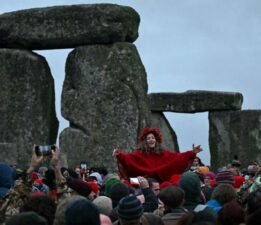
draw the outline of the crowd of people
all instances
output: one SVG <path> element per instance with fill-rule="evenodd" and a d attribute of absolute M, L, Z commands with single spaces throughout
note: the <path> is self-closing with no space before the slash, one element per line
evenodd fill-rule
<path fill-rule="evenodd" d="M 231 163 L 213 172 L 209 166 L 205 166 L 197 154 L 203 150 L 198 146 L 192 146 L 192 150 L 181 153 L 175 153 L 163 147 L 163 139 L 159 130 L 155 128 L 144 128 L 139 138 L 139 147 L 129 154 L 117 148 L 113 150 L 112 157 L 116 158 L 118 165 L 118 173 L 112 173 L 105 168 L 90 168 L 85 164 L 78 165 L 74 168 L 65 168 L 60 166 L 59 159 L 59 149 L 56 145 L 51 150 L 50 157 L 38 152 L 36 146 L 33 146 L 30 166 L 23 170 L 16 166 L 8 165 L 4 162 L 0 163 L 0 224 L 13 225 L 103 225 L 151 225 L 155 224 L 170 225 L 256 225 L 260 224 L 261 208 L 261 169 L 257 163 L 250 164 L 246 169 L 242 169 L 240 161 L 236 157 Z M 49 165 L 43 165 L 43 160 L 49 158 Z"/>

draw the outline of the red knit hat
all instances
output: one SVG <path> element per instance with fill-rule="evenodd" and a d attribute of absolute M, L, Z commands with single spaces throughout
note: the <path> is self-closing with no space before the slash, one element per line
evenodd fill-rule
<path fill-rule="evenodd" d="M 240 176 L 234 176 L 234 188 L 238 188 L 237 189 L 241 187 L 245 181 L 244 177 Z"/>
<path fill-rule="evenodd" d="M 175 174 L 171 176 L 170 181 L 171 183 L 175 185 L 179 185 L 181 175 L 179 174 Z"/>
<path fill-rule="evenodd" d="M 154 135 L 156 139 L 159 143 L 162 143 L 163 139 L 160 131 L 156 128 L 143 128 L 142 131 L 141 135 L 138 138 L 139 143 L 141 143 L 145 136 L 146 136 L 151 133 L 154 134 Z"/>
<path fill-rule="evenodd" d="M 164 181 L 164 182 L 160 184 L 160 188 L 161 190 L 169 186 L 173 186 L 173 184 L 172 183 L 168 181 Z"/>
<path fill-rule="evenodd" d="M 97 183 L 92 181 L 87 181 L 87 183 L 91 188 L 93 192 L 97 194 L 99 190 L 99 187 Z"/>

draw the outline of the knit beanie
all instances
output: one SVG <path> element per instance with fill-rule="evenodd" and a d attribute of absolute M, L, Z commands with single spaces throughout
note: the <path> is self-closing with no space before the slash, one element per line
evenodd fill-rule
<path fill-rule="evenodd" d="M 224 171 L 218 172 L 216 175 L 216 183 L 217 185 L 222 184 L 229 184 L 234 185 L 234 177 L 232 173 L 230 171 L 226 170 Z"/>
<path fill-rule="evenodd" d="M 245 181 L 245 178 L 241 176 L 234 176 L 234 188 L 238 189 L 241 188 L 241 187 Z"/>
<path fill-rule="evenodd" d="M 65 225 L 65 212 L 68 206 L 73 202 L 80 199 L 86 199 L 85 197 L 78 195 L 74 195 L 65 198 L 59 202 L 56 210 L 54 220 L 53 225 Z"/>
<path fill-rule="evenodd" d="M 255 174 L 258 170 L 258 166 L 256 165 L 249 165 L 247 169 L 248 174 L 252 175 L 256 175 Z"/>
<path fill-rule="evenodd" d="M 175 174 L 171 176 L 170 181 L 171 183 L 175 185 L 179 185 L 181 175 L 179 174 Z"/>
<path fill-rule="evenodd" d="M 102 178 L 101 174 L 97 172 L 94 172 L 90 174 L 89 177 L 94 177 L 96 181 L 97 181 L 99 185 L 102 185 Z"/>
<path fill-rule="evenodd" d="M 210 179 L 214 179 L 215 177 L 215 173 L 211 171 L 209 171 L 209 172 L 205 174 L 205 177 Z"/>
<path fill-rule="evenodd" d="M 90 186 L 85 182 L 80 179 L 79 179 L 72 178 L 67 181 L 68 187 L 69 187 L 75 191 L 79 194 L 83 196 L 88 197 L 92 190 Z"/>
<path fill-rule="evenodd" d="M 45 218 L 41 216 L 35 212 L 22 212 L 22 213 L 15 215 L 14 215 L 7 220 L 6 225 L 46 225 L 48 224 Z"/>
<path fill-rule="evenodd" d="M 80 199 L 75 201 L 74 201 L 70 204 L 68 206 L 65 212 L 65 217 L 66 225 L 81 225 L 85 224 L 92 225 L 100 225 L 100 214 L 98 209 L 92 202 L 87 199 Z"/>
<path fill-rule="evenodd" d="M 121 183 L 121 181 L 119 179 L 115 178 L 110 178 L 112 179 L 108 179 L 105 184 L 105 195 L 109 197 L 110 191 L 113 185 L 114 186 L 116 184 Z"/>
<path fill-rule="evenodd" d="M 172 186 L 174 185 L 172 183 L 168 181 L 165 181 L 161 183 L 160 186 L 160 190 L 161 190 L 167 187 Z"/>
<path fill-rule="evenodd" d="M 200 173 L 204 175 L 205 175 L 209 172 L 209 168 L 206 166 L 200 166 L 198 170 L 199 172 Z"/>
<path fill-rule="evenodd" d="M 105 196 L 99 196 L 93 200 L 93 203 L 96 205 L 100 212 L 101 213 L 105 215 L 110 215 L 111 212 L 113 208 L 112 207 L 112 201 L 109 197 Z"/>
<path fill-rule="evenodd" d="M 182 174 L 180 180 L 180 187 L 184 190 L 185 194 L 185 202 L 184 207 L 190 210 L 193 210 L 195 206 L 201 203 L 202 203 L 201 194 L 201 189 L 199 176 L 194 173 L 189 171 Z"/>
<path fill-rule="evenodd" d="M 120 200 L 124 197 L 129 195 L 130 194 L 130 190 L 128 186 L 127 185 L 122 183 L 117 183 L 119 184 L 116 184 L 111 188 L 109 196 L 112 200 L 113 208 L 115 208 Z"/>
<path fill-rule="evenodd" d="M 127 220 L 131 220 L 138 219 L 142 216 L 143 212 L 143 207 L 139 199 L 135 196 L 127 196 L 123 198 L 122 198 L 119 203 L 117 208 L 117 212 L 120 219 Z"/>
<path fill-rule="evenodd" d="M 97 183 L 93 181 L 87 181 L 87 183 L 91 188 L 93 192 L 97 194 L 99 190 L 99 187 Z"/>

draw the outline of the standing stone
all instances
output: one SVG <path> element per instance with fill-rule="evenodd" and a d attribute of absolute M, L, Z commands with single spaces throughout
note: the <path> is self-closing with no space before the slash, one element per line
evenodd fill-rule
<path fill-rule="evenodd" d="M 0 158 L 1 158 L 0 162 L 3 162 L 10 165 L 17 165 L 18 156 L 18 152 L 17 145 L 13 143 L 0 143 Z"/>
<path fill-rule="evenodd" d="M 164 114 L 159 112 L 152 112 L 151 115 L 151 127 L 155 127 L 159 129 L 161 131 L 163 138 L 163 145 L 167 148 L 176 152 L 179 152 L 179 148 L 176 134 Z"/>
<path fill-rule="evenodd" d="M 29 9 L 7 13 L 0 15 L 0 48 L 15 48 L 38 49 L 49 49 L 72 48 L 83 45 L 92 44 L 107 44 L 115 42 L 134 42 L 138 36 L 138 30 L 140 18 L 137 12 L 131 7 L 112 4 L 87 4 L 83 5 L 59 6 Z"/>
<path fill-rule="evenodd" d="M 209 113 L 209 122 L 210 126 L 209 135 L 209 139 L 211 158 L 211 166 L 213 169 L 217 169 L 228 164 L 232 162 L 234 155 L 237 155 L 242 164 L 241 168 L 245 168 L 249 164 L 254 161 L 261 163 L 261 110 L 245 110 L 241 111 L 235 111 L 217 112 L 213 112 Z"/>
<path fill-rule="evenodd" d="M 58 122 L 56 116 L 54 102 L 54 82 L 47 63 L 43 57 L 29 51 L 22 50 L 0 49 L 0 122 L 0 143 L 12 143 L 16 145 L 17 151 L 16 161 L 19 166 L 25 166 L 31 160 L 31 151 L 33 144 L 52 144 L 56 142 L 56 140 L 58 129 Z M 3 150 L 0 153 L 0 158 L 4 159 L 6 156 Z"/>
<path fill-rule="evenodd" d="M 87 161 L 90 166 L 98 165 L 103 165 L 110 169 L 114 169 L 117 163 L 113 163 L 112 150 L 118 146 L 124 151 L 130 151 L 136 147 L 137 137 L 142 128 L 149 125 L 150 117 L 150 110 L 148 105 L 147 92 L 147 84 L 146 73 L 135 46 L 129 43 L 117 43 L 110 45 L 95 45 L 78 47 L 69 54 L 66 64 L 66 75 L 63 87 L 62 96 L 62 114 L 70 123 L 70 128 L 66 129 L 60 136 L 60 144 L 61 148 L 67 155 L 69 167 L 77 165 L 82 161 Z"/>

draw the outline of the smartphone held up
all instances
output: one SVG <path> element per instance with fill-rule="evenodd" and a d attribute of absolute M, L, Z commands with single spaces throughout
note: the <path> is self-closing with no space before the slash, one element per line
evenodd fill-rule
<path fill-rule="evenodd" d="M 42 156 L 40 155 L 47 156 L 51 156 L 52 154 L 52 150 L 54 150 L 55 152 L 56 148 L 55 145 L 36 145 L 35 148 L 35 152 L 37 156 Z"/>

